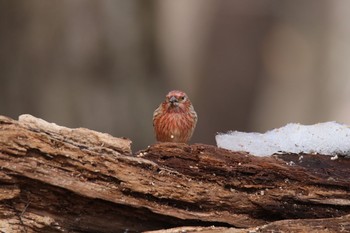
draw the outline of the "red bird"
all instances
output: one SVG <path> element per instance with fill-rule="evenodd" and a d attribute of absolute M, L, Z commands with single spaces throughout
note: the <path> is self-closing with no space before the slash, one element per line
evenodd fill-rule
<path fill-rule="evenodd" d="M 197 121 L 197 115 L 187 95 L 181 91 L 175 90 L 169 92 L 166 96 L 165 101 L 154 111 L 153 118 L 153 125 L 155 133 L 156 138 L 158 142 L 176 142 L 187 143 L 191 138 L 195 128 Z"/>

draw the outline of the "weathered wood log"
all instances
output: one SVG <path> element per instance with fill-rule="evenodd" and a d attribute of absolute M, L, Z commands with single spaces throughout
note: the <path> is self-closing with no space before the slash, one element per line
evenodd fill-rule
<path fill-rule="evenodd" d="M 241 152 L 233 152 L 212 146 L 198 144 L 192 145 L 168 143 L 156 144 L 143 151 L 133 155 L 130 148 L 131 141 L 86 129 L 70 129 L 52 124 L 25 114 L 17 121 L 0 116 L 0 230 L 4 232 L 118 232 L 125 231 L 136 232 L 184 226 L 214 226 L 229 230 L 252 229 L 261 226 L 276 226 L 284 229 L 293 223 L 299 224 L 301 231 L 311 226 L 326 226 L 330 229 L 344 229 L 350 232 L 350 225 L 343 223 L 349 219 L 350 209 L 350 159 L 342 158 L 331 160 L 329 156 L 315 155 L 282 155 L 267 157 L 257 157 Z M 321 219 L 327 218 L 327 226 Z M 269 228 L 261 227 L 259 232 Z M 295 221 L 304 221 L 304 225 Z"/>
<path fill-rule="evenodd" d="M 146 233 L 180 233 L 184 232 L 189 233 L 195 232 L 206 233 L 218 233 L 222 232 L 227 233 L 248 233 L 265 232 L 303 232 L 308 233 L 331 232 L 349 232 L 350 226 L 350 215 L 340 217 L 336 218 L 316 219 L 297 219 L 276 221 L 262 226 L 257 227 L 240 229 L 236 228 L 214 227 L 216 226 L 206 227 L 181 227 L 168 229 L 164 230 L 152 231 Z"/>

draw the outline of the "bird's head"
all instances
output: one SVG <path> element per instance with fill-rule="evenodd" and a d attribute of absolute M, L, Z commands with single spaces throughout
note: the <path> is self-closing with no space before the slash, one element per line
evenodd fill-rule
<path fill-rule="evenodd" d="M 185 93 L 181 91 L 175 90 L 173 91 L 171 91 L 166 95 L 166 99 L 164 103 L 166 104 L 168 110 L 172 110 L 179 111 L 183 110 L 183 111 L 187 110 L 191 103 L 189 99 Z"/>

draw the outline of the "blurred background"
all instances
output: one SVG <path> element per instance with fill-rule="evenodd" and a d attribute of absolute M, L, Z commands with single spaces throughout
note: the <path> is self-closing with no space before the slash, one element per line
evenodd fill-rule
<path fill-rule="evenodd" d="M 133 151 L 142 149 L 155 142 L 153 134 L 152 121 L 153 112 L 163 100 L 167 92 L 173 89 L 180 89 L 188 94 L 200 118 L 191 143 L 215 144 L 215 133 L 233 130 L 262 132 L 293 122 L 312 124 L 325 121 L 336 121 L 350 125 L 350 1 L 346 0 L 173 0 L 97 0 L 9 1 L 0 1 L 0 114 L 17 119 L 20 114 L 27 113 L 67 127 L 84 127 L 111 134 L 117 137 L 129 137 L 133 142 Z"/>

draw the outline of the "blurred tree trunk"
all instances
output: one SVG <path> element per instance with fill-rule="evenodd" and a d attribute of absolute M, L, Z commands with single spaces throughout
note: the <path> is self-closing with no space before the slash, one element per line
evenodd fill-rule
<path fill-rule="evenodd" d="M 1 55 L 0 77 L 1 85 L 0 112 L 13 117 L 23 113 L 31 113 L 68 126 L 85 126 L 102 131 L 134 138 L 137 142 L 136 147 L 142 148 L 154 141 L 152 137 L 146 138 L 141 135 L 152 135 L 152 127 L 151 120 L 153 111 L 161 100 L 153 101 L 157 95 L 153 88 L 158 91 L 161 81 L 157 79 L 158 85 L 154 80 L 156 65 L 154 56 L 153 23 L 153 1 L 146 4 L 141 1 L 132 0 L 128 1 L 105 1 L 83 0 L 71 1 L 67 0 L 44 2 L 35 0 L 28 2 L 0 1 L 0 45 Z M 132 133 L 138 130 L 142 129 L 142 133 Z M 143 118 L 139 117 L 140 113 L 145 114 Z"/>

